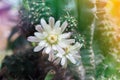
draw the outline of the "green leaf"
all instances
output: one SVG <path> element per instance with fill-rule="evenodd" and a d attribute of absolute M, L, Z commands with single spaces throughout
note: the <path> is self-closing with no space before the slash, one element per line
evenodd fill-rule
<path fill-rule="evenodd" d="M 54 75 L 50 73 L 48 73 L 45 79 L 46 80 L 52 80 L 52 79 Z"/>

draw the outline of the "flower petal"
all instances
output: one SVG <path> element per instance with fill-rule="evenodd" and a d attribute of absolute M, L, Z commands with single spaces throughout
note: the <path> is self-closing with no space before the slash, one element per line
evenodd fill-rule
<path fill-rule="evenodd" d="M 64 56 L 60 53 L 58 53 L 57 52 L 56 57 L 61 58 Z"/>
<path fill-rule="evenodd" d="M 63 54 L 65 54 L 65 51 L 58 45 L 56 45 L 56 50 L 57 48 L 58 53 Z"/>
<path fill-rule="evenodd" d="M 55 21 L 53 17 L 50 17 L 49 20 L 49 24 L 52 28 L 54 25 Z"/>
<path fill-rule="evenodd" d="M 51 46 L 49 46 L 45 48 L 45 51 L 47 54 L 50 53 L 51 49 L 52 50 Z"/>
<path fill-rule="evenodd" d="M 43 49 L 45 47 L 41 46 L 38 46 L 34 48 L 34 52 L 37 52 Z"/>
<path fill-rule="evenodd" d="M 82 46 L 80 43 L 76 42 L 74 46 L 72 46 L 72 49 L 75 50 L 79 51 Z"/>
<path fill-rule="evenodd" d="M 51 53 L 50 52 L 48 60 L 51 61 L 55 60 L 54 59 L 54 55 L 55 54 Z"/>
<path fill-rule="evenodd" d="M 41 22 L 41 24 L 43 28 L 47 26 L 48 25 L 44 19 L 42 17 Z"/>
<path fill-rule="evenodd" d="M 43 40 L 41 41 L 40 41 L 38 45 L 40 46 L 44 46 L 45 48 L 46 43 L 47 42 Z"/>
<path fill-rule="evenodd" d="M 78 51 L 82 46 L 83 45 L 78 42 L 77 41 L 75 45 L 77 48 Z"/>
<path fill-rule="evenodd" d="M 57 49 L 56 45 L 52 45 L 52 49 L 54 50 L 58 50 Z"/>
<path fill-rule="evenodd" d="M 37 31 L 42 32 L 43 32 L 43 27 L 42 29 L 41 25 L 36 25 L 35 28 Z"/>
<path fill-rule="evenodd" d="M 71 34 L 71 32 L 69 32 L 67 33 L 62 34 L 61 33 L 60 38 L 70 38 Z"/>
<path fill-rule="evenodd" d="M 41 19 L 41 24 L 44 30 L 48 32 L 52 31 L 51 30 L 51 26 L 47 24 L 45 20 L 43 19 Z"/>
<path fill-rule="evenodd" d="M 73 56 L 69 54 L 70 55 L 65 56 L 74 64 L 76 64 L 76 61 Z"/>
<path fill-rule="evenodd" d="M 60 21 L 57 21 L 55 24 L 56 29 L 57 28 L 60 27 Z"/>
<path fill-rule="evenodd" d="M 66 68 L 67 66 L 67 60 L 64 56 L 61 61 L 61 66 L 62 64 L 63 68 Z"/>
<path fill-rule="evenodd" d="M 61 28 L 61 32 L 65 32 L 64 31 L 66 28 L 68 24 L 66 20 L 62 25 Z"/>
<path fill-rule="evenodd" d="M 29 36 L 27 39 L 28 41 L 33 42 L 39 42 L 41 40 L 33 36 Z"/>
<path fill-rule="evenodd" d="M 44 38 L 44 35 L 38 32 L 35 32 L 34 34 L 37 38 L 42 39 Z"/>
<path fill-rule="evenodd" d="M 75 39 L 67 39 L 63 41 L 67 44 L 70 44 L 75 43 Z"/>
<path fill-rule="evenodd" d="M 61 28 L 59 27 L 55 27 L 53 31 L 57 33 L 56 34 L 60 35 L 61 33 Z"/>
<path fill-rule="evenodd" d="M 63 42 L 65 41 L 60 41 L 58 44 L 60 47 L 65 48 L 67 47 L 66 43 Z"/>

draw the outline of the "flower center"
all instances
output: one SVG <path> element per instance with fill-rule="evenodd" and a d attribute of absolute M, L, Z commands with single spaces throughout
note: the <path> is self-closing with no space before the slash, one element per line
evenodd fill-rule
<path fill-rule="evenodd" d="M 47 39 L 47 40 L 50 44 L 54 44 L 57 43 L 58 39 L 58 36 L 56 35 L 49 35 Z"/>
<path fill-rule="evenodd" d="M 65 47 L 67 48 L 63 48 L 67 55 L 69 52 L 69 48 L 71 47 Z"/>

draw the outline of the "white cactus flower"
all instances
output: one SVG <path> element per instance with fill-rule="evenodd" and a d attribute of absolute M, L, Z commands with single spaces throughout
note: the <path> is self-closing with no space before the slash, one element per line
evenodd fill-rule
<path fill-rule="evenodd" d="M 56 58 L 55 64 L 56 64 L 60 63 L 65 69 L 67 66 L 67 60 L 68 60 L 74 64 L 78 63 L 76 62 L 81 60 L 79 59 L 81 58 L 79 54 L 80 48 L 83 46 L 79 43 L 77 41 L 74 45 L 70 45 L 65 48 L 64 49 L 65 53 L 63 54 L 59 54 L 59 53 L 55 55 L 59 58 L 57 60 Z"/>
<path fill-rule="evenodd" d="M 75 39 L 69 39 L 71 35 L 71 32 L 65 33 L 64 32 L 64 31 L 66 28 L 68 24 L 66 21 L 61 25 L 60 26 L 60 21 L 57 21 L 55 24 L 55 21 L 53 17 L 50 17 L 49 19 L 49 23 L 48 25 L 44 19 L 41 19 L 41 25 L 39 25 L 35 26 L 35 29 L 39 32 L 35 32 L 34 35 L 35 36 L 30 36 L 28 37 L 28 41 L 33 42 L 37 42 L 38 44 L 39 45 L 34 48 L 34 52 L 37 52 L 42 50 L 43 48 L 43 52 L 49 54 L 49 58 L 50 59 L 52 59 L 53 58 L 52 52 L 53 54 L 53 51 L 57 51 L 57 53 L 65 54 L 65 51 L 62 49 L 64 48 L 68 45 L 69 45 L 75 42 Z M 52 55 L 51 57 L 50 55 Z"/>

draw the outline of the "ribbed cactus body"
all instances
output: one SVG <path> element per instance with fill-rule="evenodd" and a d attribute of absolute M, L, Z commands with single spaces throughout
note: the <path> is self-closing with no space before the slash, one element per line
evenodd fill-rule
<path fill-rule="evenodd" d="M 98 80 L 103 79 L 101 80 L 106 80 L 110 79 L 111 80 L 115 80 L 119 79 L 118 75 L 119 77 L 118 71 L 119 73 L 119 69 L 116 68 L 119 68 L 117 64 L 119 64 L 119 62 L 117 62 L 117 56 L 120 56 L 116 53 L 118 52 L 119 54 L 118 46 L 116 48 L 116 44 L 117 44 L 117 46 L 119 42 L 115 42 L 120 38 L 114 38 L 119 35 L 115 33 L 118 33 L 115 31 L 118 30 L 118 29 L 115 25 L 112 20 L 113 19 L 109 16 L 110 14 L 108 12 L 109 10 L 107 6 L 109 1 L 105 1 L 99 0 L 97 2 L 97 19 L 98 17 L 96 25 L 97 28 L 96 31 L 96 39 L 100 42 L 102 43 L 99 43 L 99 46 L 102 52 L 102 56 L 103 54 L 104 56 L 103 62 L 99 65 L 102 67 L 98 67 L 97 70 L 97 71 L 99 70 L 101 74 L 98 75 L 97 73 L 97 78 Z M 107 77 L 110 76 L 112 77 Z M 117 28 L 116 30 L 115 29 L 116 28 Z"/>
<path fill-rule="evenodd" d="M 81 51 L 81 56 L 83 65 L 85 69 L 85 80 L 93 80 L 97 79 L 95 77 L 95 67 L 96 69 L 95 60 L 95 54 L 93 49 L 94 33 L 95 26 L 96 22 L 96 0 L 92 1 L 93 0 L 89 1 L 84 1 L 76 0 L 76 2 L 78 10 L 78 19 L 79 25 L 78 23 L 79 31 L 83 34 L 85 34 L 83 35 L 87 37 L 85 37 L 85 41 L 86 45 L 85 43 L 85 49 L 84 47 Z"/>

